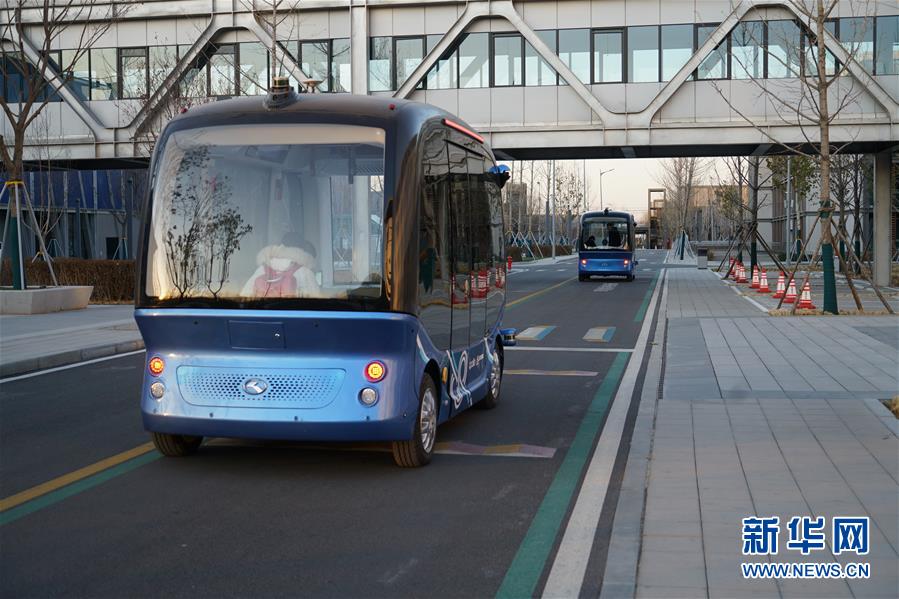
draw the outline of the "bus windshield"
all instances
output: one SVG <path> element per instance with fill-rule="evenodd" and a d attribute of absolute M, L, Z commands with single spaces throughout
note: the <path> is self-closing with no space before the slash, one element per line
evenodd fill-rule
<path fill-rule="evenodd" d="M 177 131 L 167 137 L 155 175 L 145 283 L 146 296 L 160 305 L 284 306 L 290 299 L 367 301 L 382 297 L 382 252 L 385 133 L 383 129 L 339 124 L 226 125 Z"/>
<path fill-rule="evenodd" d="M 623 250 L 630 250 L 628 227 L 628 222 L 625 218 L 605 217 L 595 217 L 585 219 L 582 226 L 581 239 L 581 249 L 588 250 L 606 249 Z"/>

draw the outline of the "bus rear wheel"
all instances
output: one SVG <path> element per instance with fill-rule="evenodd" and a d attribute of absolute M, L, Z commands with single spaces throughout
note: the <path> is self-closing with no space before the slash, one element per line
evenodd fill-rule
<path fill-rule="evenodd" d="M 194 454 L 199 448 L 203 440 L 203 436 L 192 436 L 152 432 L 151 435 L 154 446 L 160 453 L 167 457 L 183 457 Z"/>
<path fill-rule="evenodd" d="M 479 402 L 475 405 L 481 409 L 487 410 L 495 408 L 499 402 L 503 371 L 503 355 L 500 348 L 495 348 L 492 355 L 492 362 L 491 371 L 488 377 L 488 388 L 487 395 Z"/>
<path fill-rule="evenodd" d="M 395 463 L 400 467 L 413 468 L 427 465 L 430 461 L 433 454 L 436 436 L 438 402 L 434 383 L 430 376 L 425 375 L 420 388 L 419 399 L 419 408 L 413 433 L 412 438 L 405 441 L 394 441 L 392 445 L 392 451 Z"/>

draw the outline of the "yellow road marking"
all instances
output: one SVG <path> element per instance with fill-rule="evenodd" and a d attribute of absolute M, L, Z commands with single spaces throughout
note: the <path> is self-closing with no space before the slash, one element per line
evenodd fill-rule
<path fill-rule="evenodd" d="M 149 442 L 61 476 L 0 500 L 0 512 L 3 512 L 29 501 L 107 469 L 152 451 L 155 447 Z"/>
<path fill-rule="evenodd" d="M 535 292 L 518 299 L 506 303 L 506 307 L 510 307 L 534 297 L 550 291 L 570 282 L 575 279 L 573 277 L 552 286 Z"/>

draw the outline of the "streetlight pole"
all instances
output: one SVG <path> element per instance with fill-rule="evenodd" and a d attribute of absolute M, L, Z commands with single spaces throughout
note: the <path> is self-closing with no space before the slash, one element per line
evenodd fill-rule
<path fill-rule="evenodd" d="M 604 171 L 602 170 L 599 171 L 600 179 L 600 210 L 603 210 L 603 196 L 602 175 L 606 174 L 615 170 L 613 167 L 612 169 L 608 169 Z"/>
<path fill-rule="evenodd" d="M 552 252 L 552 259 L 554 263 L 556 260 L 556 224 L 555 220 L 556 214 L 555 199 L 556 191 L 555 168 L 555 162 L 554 159 L 551 163 L 551 174 L 552 182 L 551 186 L 552 188 L 551 194 L 552 206 L 552 230 L 551 234 Z"/>

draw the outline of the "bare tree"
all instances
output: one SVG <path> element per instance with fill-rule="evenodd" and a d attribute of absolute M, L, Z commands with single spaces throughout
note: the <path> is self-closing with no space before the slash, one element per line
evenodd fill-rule
<path fill-rule="evenodd" d="M 694 188 L 703 178 L 708 167 L 706 162 L 696 157 L 676 157 L 662 160 L 662 173 L 659 183 L 666 189 L 666 202 L 661 218 L 662 229 L 669 238 L 680 236 L 681 244 L 680 259 L 683 259 L 683 253 L 686 237 L 686 229 L 688 220 L 692 218 L 694 207 L 692 203 Z"/>
<path fill-rule="evenodd" d="M 835 276 L 833 265 L 835 235 L 842 238 L 842 231 L 834 231 L 831 171 L 833 156 L 843 151 L 852 140 L 836 143 L 831 137 L 831 126 L 846 109 L 855 104 L 864 90 L 853 77 L 847 77 L 862 48 L 861 41 L 843 43 L 849 60 L 836 60 L 826 47 L 829 24 L 841 0 L 784 0 L 798 18 L 798 40 L 785 31 L 772 33 L 769 26 L 766 46 L 758 37 L 758 32 L 745 25 L 739 32 L 758 48 L 769 48 L 766 58 L 787 76 L 796 78 L 796 85 L 787 90 L 781 86 L 769 86 L 761 79 L 751 54 L 733 52 L 734 64 L 740 69 L 741 77 L 752 81 L 782 122 L 798 128 L 804 137 L 803 143 L 788 143 L 777 138 L 767 125 L 746 114 L 715 84 L 719 93 L 736 113 L 759 131 L 768 142 L 781 146 L 789 153 L 811 157 L 817 162 L 818 178 L 817 186 L 820 216 L 815 222 L 820 224 L 820 240 L 811 260 L 816 261 L 819 251 L 823 263 L 824 279 L 823 311 L 838 313 Z M 873 16 L 869 1 L 848 3 L 861 17 L 862 27 L 872 26 Z M 770 51 L 771 46 L 778 46 L 779 51 Z M 856 32 L 855 40 L 865 38 Z M 851 247 L 847 250 L 857 262 Z M 804 56 L 800 48 L 806 48 Z"/>
<path fill-rule="evenodd" d="M 0 95 L 0 106 L 8 122 L 12 137 L 0 136 L 0 158 L 9 177 L 6 187 L 13 195 L 9 200 L 8 232 L 10 237 L 3 247 L 10 247 L 13 261 L 13 287 L 24 290 L 26 284 L 22 262 L 22 241 L 18 232 L 19 209 L 29 196 L 23 194 L 24 150 L 30 129 L 49 102 L 56 100 L 57 90 L 66 83 L 75 66 L 110 27 L 124 9 L 104 0 L 8 0 L 5 8 L 0 11 L 0 67 L 0 74 L 15 93 Z M 53 52 L 63 32 L 77 40 L 72 51 L 64 54 Z M 38 234 L 39 244 L 50 266 L 42 235 Z M 51 276 L 56 277 L 50 265 Z"/>

